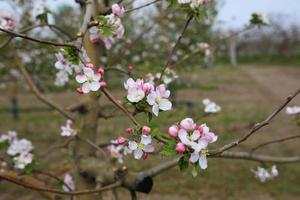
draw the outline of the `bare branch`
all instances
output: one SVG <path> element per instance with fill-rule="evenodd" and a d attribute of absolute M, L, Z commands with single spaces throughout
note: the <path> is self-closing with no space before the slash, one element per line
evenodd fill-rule
<path fill-rule="evenodd" d="M 256 124 L 250 131 L 250 132 L 246 134 L 241 138 L 226 145 L 218 149 L 210 151 L 209 153 L 210 155 L 214 155 L 219 154 L 236 146 L 245 141 L 253 134 L 262 128 L 266 126 L 272 121 L 274 117 L 278 115 L 278 113 L 282 111 L 288 103 L 300 93 L 300 88 L 299 88 L 291 95 L 287 97 L 285 101 L 280 105 L 279 104 L 278 108 L 273 111 L 265 120 L 261 122 Z"/>
<path fill-rule="evenodd" d="M 35 42 L 37 42 L 43 44 L 51 45 L 53 46 L 68 47 L 77 49 L 78 48 L 74 45 L 66 43 L 62 43 L 56 42 L 45 40 L 35 38 L 27 36 L 26 34 L 18 33 L 1 28 L 0 27 L 0 31 L 1 31 L 5 32 L 14 37 L 18 37 L 21 38 Z"/>
<path fill-rule="evenodd" d="M 33 190 L 40 191 L 57 194 L 64 195 L 76 196 L 81 195 L 86 195 L 91 194 L 100 193 L 104 191 L 110 190 L 121 186 L 121 182 L 118 181 L 114 183 L 98 189 L 86 190 L 75 191 L 69 192 L 64 191 L 50 188 L 41 186 L 34 185 L 30 183 L 26 182 L 24 177 L 14 176 L 10 174 L 0 173 L 0 180 L 4 180 L 29 189 Z"/>
<path fill-rule="evenodd" d="M 187 29 L 188 26 L 193 18 L 193 14 L 192 16 L 190 16 L 186 22 L 182 31 L 179 37 L 178 37 L 176 42 L 170 53 L 164 66 L 161 72 L 161 74 L 159 80 L 159 84 L 162 80 L 162 78 L 165 72 L 171 61 L 173 55 L 175 54 L 176 50 L 176 49 L 182 38 L 184 34 Z"/>
<path fill-rule="evenodd" d="M 126 10 L 125 13 L 128 13 L 133 11 L 138 10 L 145 7 L 149 6 L 156 3 L 160 2 L 162 0 L 154 0 L 154 1 L 147 3 L 138 7 Z"/>
<path fill-rule="evenodd" d="M 251 149 L 250 154 L 252 154 L 257 150 L 260 148 L 264 147 L 271 144 L 278 143 L 294 139 L 299 138 L 300 138 L 300 135 L 299 134 L 297 135 L 286 137 L 285 137 L 278 139 L 270 141 L 260 144 L 255 147 Z"/>
<path fill-rule="evenodd" d="M 57 104 L 46 97 L 41 93 L 37 87 L 29 74 L 26 69 L 21 62 L 17 55 L 17 52 L 15 52 L 15 61 L 17 66 L 24 77 L 25 79 L 32 91 L 36 96 L 39 99 L 50 107 L 56 110 L 64 116 L 68 118 L 69 119 L 74 120 L 73 116 L 72 116 L 68 113 L 62 108 Z"/>

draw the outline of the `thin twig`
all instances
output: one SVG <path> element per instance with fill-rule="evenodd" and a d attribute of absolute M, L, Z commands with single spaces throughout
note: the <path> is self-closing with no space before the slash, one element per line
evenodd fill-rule
<path fill-rule="evenodd" d="M 177 46 L 178 46 L 183 36 L 187 29 L 187 28 L 194 16 L 192 15 L 191 15 L 186 22 L 182 31 L 179 37 L 178 37 L 176 42 L 170 53 L 164 66 L 161 72 L 160 78 L 159 79 L 159 83 L 161 83 L 162 79 L 163 76 L 172 59 L 172 56 L 175 54 Z"/>
<path fill-rule="evenodd" d="M 52 108 L 56 110 L 64 116 L 69 119 L 74 120 L 73 116 L 68 113 L 62 108 L 57 104 L 43 95 L 39 90 L 29 74 L 26 69 L 21 62 L 17 55 L 17 52 L 15 52 L 15 61 L 17 66 L 24 77 L 25 79 L 32 91 L 36 96 L 39 99 L 46 104 Z"/>
<path fill-rule="evenodd" d="M 125 13 L 129 13 L 133 11 L 138 10 L 145 7 L 149 6 L 156 3 L 160 2 L 162 0 L 154 0 L 154 1 L 147 3 L 143 5 L 139 6 L 138 7 L 126 10 Z"/>
<path fill-rule="evenodd" d="M 256 124 L 250 131 L 241 138 L 226 145 L 218 149 L 210 151 L 209 153 L 210 155 L 214 155 L 219 154 L 236 146 L 247 140 L 250 136 L 262 128 L 266 126 L 272 121 L 274 117 L 278 115 L 278 113 L 282 111 L 288 103 L 300 93 L 300 88 L 296 90 L 292 95 L 288 96 L 284 102 L 278 106 L 278 108 L 273 111 L 265 120 L 261 122 Z"/>
<path fill-rule="evenodd" d="M 258 145 L 250 150 L 250 154 L 252 154 L 257 150 L 260 148 L 264 147 L 271 144 L 282 142 L 298 138 L 300 138 L 300 135 L 299 134 L 297 135 L 286 137 L 285 137 L 278 139 L 266 142 Z"/>

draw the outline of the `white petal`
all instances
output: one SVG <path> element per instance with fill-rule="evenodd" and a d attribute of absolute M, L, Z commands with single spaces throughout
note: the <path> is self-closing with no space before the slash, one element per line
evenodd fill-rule
<path fill-rule="evenodd" d="M 100 83 L 95 81 L 90 83 L 89 82 L 89 86 L 92 91 L 97 91 L 100 87 Z"/>
<path fill-rule="evenodd" d="M 94 70 L 90 68 L 84 67 L 83 71 L 84 69 L 84 74 L 88 77 L 92 77 L 94 74 Z"/>
<path fill-rule="evenodd" d="M 191 154 L 190 158 L 190 162 L 194 163 L 198 161 L 199 157 L 200 157 L 199 152 L 195 152 Z"/>
<path fill-rule="evenodd" d="M 87 77 L 83 74 L 78 74 L 76 77 L 76 81 L 79 83 L 83 83 L 87 81 Z"/>
<path fill-rule="evenodd" d="M 99 82 L 99 81 L 101 78 L 101 74 L 99 73 L 95 73 L 94 77 L 93 78 L 94 81 Z"/>
<path fill-rule="evenodd" d="M 128 144 L 128 148 L 131 150 L 136 150 L 138 145 L 137 144 L 135 141 L 129 141 Z"/>
<path fill-rule="evenodd" d="M 186 145 L 190 145 L 191 143 L 188 138 L 188 134 L 184 129 L 180 129 L 178 135 L 179 139 L 180 137 L 181 142 L 185 144 Z"/>
<path fill-rule="evenodd" d="M 194 141 L 198 139 L 199 139 L 200 135 L 200 132 L 197 130 L 193 131 L 193 134 L 191 136 L 192 140 Z"/>
<path fill-rule="evenodd" d="M 144 151 L 148 153 L 149 152 L 153 152 L 154 150 L 154 146 L 150 144 L 146 145 L 145 145 L 143 149 Z"/>
<path fill-rule="evenodd" d="M 164 111 L 169 110 L 172 108 L 172 103 L 167 99 L 162 99 L 159 104 L 159 108 Z"/>
<path fill-rule="evenodd" d="M 155 116 L 158 116 L 159 112 L 159 108 L 157 104 L 154 104 L 152 108 L 152 112 L 153 112 Z"/>
<path fill-rule="evenodd" d="M 141 138 L 141 143 L 145 145 L 146 145 L 150 144 L 152 140 L 150 135 L 146 136 L 148 135 L 142 135 Z"/>
<path fill-rule="evenodd" d="M 141 159 L 142 155 L 143 155 L 143 151 L 141 149 L 137 149 L 135 150 L 134 151 L 134 158 L 137 159 Z"/>
<path fill-rule="evenodd" d="M 206 169 L 207 167 L 207 160 L 206 155 L 200 155 L 199 160 L 199 165 L 201 169 Z"/>
<path fill-rule="evenodd" d="M 155 103 L 155 101 L 156 97 L 157 97 L 155 92 L 151 92 L 147 97 L 147 101 L 149 105 L 154 105 Z"/>
<path fill-rule="evenodd" d="M 87 93 L 90 92 L 90 84 L 87 82 L 86 82 L 82 85 L 82 89 L 83 93 Z"/>
<path fill-rule="evenodd" d="M 198 148 L 199 148 L 201 149 L 199 150 L 204 149 L 208 146 L 208 142 L 207 141 L 203 139 L 199 139 L 198 144 Z"/>

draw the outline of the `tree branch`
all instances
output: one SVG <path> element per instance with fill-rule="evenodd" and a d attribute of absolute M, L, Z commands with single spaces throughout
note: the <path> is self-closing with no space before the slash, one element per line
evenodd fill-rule
<path fill-rule="evenodd" d="M 17 55 L 17 52 L 15 52 L 14 59 L 15 57 L 15 62 L 20 71 L 24 77 L 25 79 L 32 91 L 36 96 L 39 99 L 50 107 L 56 110 L 64 116 L 69 119 L 74 120 L 73 116 L 72 116 L 64 110 L 59 105 L 47 98 L 41 93 L 37 87 L 29 74 L 26 69 L 21 62 Z"/>

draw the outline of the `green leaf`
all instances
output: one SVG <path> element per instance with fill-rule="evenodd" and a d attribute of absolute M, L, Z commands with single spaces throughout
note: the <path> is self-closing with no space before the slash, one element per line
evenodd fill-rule
<path fill-rule="evenodd" d="M 197 165 L 195 166 L 194 164 L 191 172 L 193 177 L 196 177 L 198 174 Z"/>
<path fill-rule="evenodd" d="M 178 160 L 178 164 L 180 171 L 184 171 L 188 168 L 189 164 L 189 160 L 188 156 L 184 155 L 186 156 L 181 157 L 179 161 Z"/>
<path fill-rule="evenodd" d="M 164 146 L 162 151 L 160 153 L 165 156 L 172 156 L 177 154 L 176 150 L 176 146 L 177 142 L 176 139 L 170 139 Z"/>

